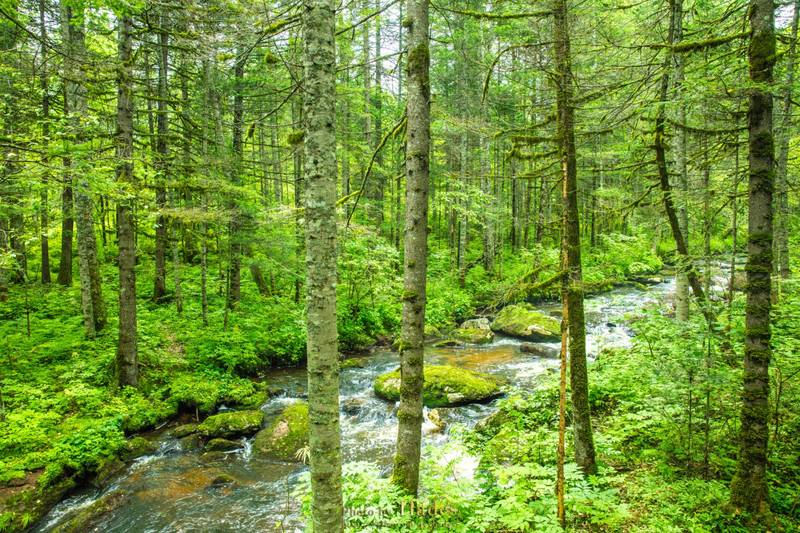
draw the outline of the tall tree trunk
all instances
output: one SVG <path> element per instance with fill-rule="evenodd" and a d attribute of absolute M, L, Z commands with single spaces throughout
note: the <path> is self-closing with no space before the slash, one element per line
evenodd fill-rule
<path fill-rule="evenodd" d="M 407 98 L 406 190 L 403 306 L 400 349 L 401 367 L 401 390 L 398 418 L 397 452 L 395 456 L 392 482 L 412 496 L 416 496 L 418 490 L 422 416 L 423 412 L 423 385 L 424 333 L 426 296 L 428 213 L 428 190 L 430 135 L 430 70 L 428 0 L 407 0 L 407 18 L 403 24 L 408 30 L 408 58 L 406 67 Z"/>
<path fill-rule="evenodd" d="M 555 0 L 553 5 L 554 17 L 554 49 L 557 78 L 556 106 L 557 110 L 557 136 L 560 141 L 559 148 L 563 188 L 564 229 L 568 274 L 567 300 L 570 358 L 570 379 L 572 394 L 572 418 L 575 460 L 584 475 L 591 475 L 597 472 L 588 397 L 588 382 L 586 353 L 580 232 L 577 187 L 577 170 L 574 125 L 573 80 L 571 65 L 570 43 L 566 0 Z"/>
<path fill-rule="evenodd" d="M 678 106 L 678 126 L 675 131 L 675 154 L 676 176 L 674 189 L 678 192 L 673 197 L 673 201 L 677 200 L 677 213 L 679 224 L 682 233 L 688 241 L 689 236 L 688 213 L 688 184 L 686 122 L 686 105 L 682 100 L 684 77 L 685 56 L 679 52 L 671 55 L 672 65 L 674 72 L 674 98 Z M 681 321 L 688 321 L 690 314 L 689 285 L 687 270 L 688 265 L 682 261 L 679 252 L 677 264 L 675 302 L 677 319 Z M 683 37 L 683 15 L 682 6 L 683 0 L 671 0 L 672 34 L 671 44 L 675 45 L 681 42 Z"/>
<path fill-rule="evenodd" d="M 466 254 L 467 238 L 469 223 L 469 218 L 468 213 L 469 207 L 467 198 L 468 192 L 466 168 L 467 160 L 467 136 L 466 132 L 462 132 L 460 136 L 459 177 L 460 188 L 463 194 L 460 202 L 462 210 L 458 218 L 458 234 L 457 269 L 458 271 L 457 280 L 459 287 L 463 288 L 465 284 L 466 268 Z"/>
<path fill-rule="evenodd" d="M 243 170 L 243 130 L 244 108 L 243 80 L 246 57 L 246 48 L 242 45 L 237 54 L 236 62 L 234 66 L 234 88 L 232 145 L 233 151 L 233 162 L 231 166 L 231 183 L 236 186 L 241 185 L 241 174 Z M 241 298 L 242 227 L 243 223 L 243 215 L 237 201 L 230 203 L 231 215 L 231 221 L 229 227 L 231 243 L 230 247 L 231 251 L 229 281 L 230 285 L 229 298 L 227 304 L 232 310 Z"/>
<path fill-rule="evenodd" d="M 168 54 L 169 34 L 163 30 L 158 33 L 157 64 L 158 79 L 157 92 L 156 142 L 155 167 L 156 172 L 155 181 L 155 204 L 158 214 L 156 218 L 155 239 L 155 267 L 153 301 L 158 304 L 166 294 L 166 250 L 168 242 L 168 226 L 169 222 L 164 212 L 167 206 L 167 197 L 166 186 L 169 179 L 169 146 L 168 141 L 169 129 L 167 101 L 168 97 Z M 166 17 L 162 16 L 157 19 L 159 25 L 163 27 L 166 23 Z"/>
<path fill-rule="evenodd" d="M 39 4 L 41 48 L 40 83 L 40 88 L 42 92 L 42 143 L 45 154 L 48 150 L 50 131 L 50 106 L 49 87 L 47 73 L 47 36 L 45 20 L 46 0 L 40 0 Z M 49 223 L 49 208 L 48 199 L 49 171 L 45 168 L 42 178 L 42 188 L 40 196 L 41 205 L 40 210 L 41 231 L 40 235 L 41 241 L 41 284 L 51 284 L 51 271 L 49 253 L 49 239 L 48 235 Z M 49 159 L 46 155 L 42 160 L 45 165 L 49 164 Z"/>
<path fill-rule="evenodd" d="M 374 146 L 376 150 L 382 139 L 382 103 L 383 99 L 382 86 L 381 35 L 381 29 L 380 18 L 376 16 L 375 21 L 375 90 L 376 94 L 375 99 L 375 135 L 373 136 Z M 374 178 L 375 184 L 376 216 L 376 228 L 379 235 L 383 227 L 384 215 L 385 177 L 383 169 L 383 152 L 379 151 L 376 155 L 375 162 Z M 375 0 L 375 9 L 380 10 L 380 0 Z"/>
<path fill-rule="evenodd" d="M 138 361 L 136 292 L 134 227 L 133 218 L 133 195 L 128 191 L 117 204 L 117 231 L 119 247 L 119 334 L 116 363 L 117 383 L 119 387 L 138 387 Z M 133 189 L 135 185 L 133 174 L 133 117 L 132 38 L 133 24 L 131 14 L 123 13 L 119 18 L 118 41 L 118 60 L 117 79 L 118 89 L 117 112 L 117 162 L 116 176 L 119 186 Z"/>
<path fill-rule="evenodd" d="M 753 83 L 749 98 L 748 121 L 749 143 L 749 175 L 748 260 L 745 268 L 747 272 L 743 388 L 738 465 L 731 487 L 731 503 L 756 515 L 766 512 L 768 504 L 767 465 L 769 410 L 769 366 L 771 355 L 770 339 L 771 285 L 773 227 L 772 228 L 774 176 L 773 101 L 768 89 L 771 84 L 776 55 L 776 41 L 774 27 L 774 3 L 768 0 L 751 0 L 749 13 L 751 33 L 748 53 L 750 79 Z"/>
<path fill-rule="evenodd" d="M 304 0 L 304 58 L 306 102 L 305 140 L 305 173 L 308 181 L 305 206 L 307 244 L 306 255 L 306 303 L 309 408 L 309 437 L 313 527 L 315 531 L 335 533 L 343 531 L 343 502 L 341 478 L 341 456 L 339 410 L 339 376 L 337 322 L 337 218 L 336 214 L 337 184 L 335 121 L 336 94 L 335 89 L 335 5 L 333 0 Z"/>
<path fill-rule="evenodd" d="M 800 18 L 800 0 L 795 0 L 790 42 L 788 51 L 786 55 L 786 91 L 783 97 L 781 124 L 779 132 L 780 138 L 778 145 L 776 165 L 775 202 L 775 240 L 774 247 L 776 254 L 774 262 L 779 271 L 782 278 L 789 278 L 791 275 L 788 237 L 790 224 L 788 202 L 788 165 L 789 143 L 791 133 L 792 113 L 791 115 L 794 77 L 796 43 L 798 31 L 798 22 Z"/>
<path fill-rule="evenodd" d="M 73 274 L 72 267 L 72 249 L 74 221 L 73 218 L 73 190 L 67 175 L 63 178 L 65 184 L 62 190 L 61 197 L 62 208 L 61 241 L 61 255 L 59 267 L 59 272 L 56 280 L 59 285 L 70 286 L 72 283 Z"/>

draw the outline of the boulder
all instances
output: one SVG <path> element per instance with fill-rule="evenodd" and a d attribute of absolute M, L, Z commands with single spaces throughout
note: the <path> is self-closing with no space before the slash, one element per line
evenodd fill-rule
<path fill-rule="evenodd" d="M 427 417 L 436 427 L 435 432 L 441 432 L 446 428 L 447 424 L 444 420 L 441 419 L 438 409 L 434 409 L 429 411 Z"/>
<path fill-rule="evenodd" d="M 559 357 L 559 349 L 554 347 L 540 344 L 522 343 L 520 346 L 520 351 L 524 353 L 529 353 L 533 355 L 545 357 Z"/>
<path fill-rule="evenodd" d="M 194 433 L 181 438 L 179 441 L 181 451 L 187 452 L 199 449 L 201 445 L 201 437 L 198 433 Z"/>
<path fill-rule="evenodd" d="M 177 427 L 173 429 L 169 432 L 169 435 L 174 438 L 180 439 L 189 435 L 196 433 L 198 430 L 198 424 L 186 424 Z"/>
<path fill-rule="evenodd" d="M 153 454 L 157 451 L 158 446 L 142 437 L 134 437 L 126 442 L 125 447 L 120 454 L 122 460 L 127 461 L 132 460 L 147 455 Z"/>
<path fill-rule="evenodd" d="M 366 400 L 359 398 L 352 398 L 342 401 L 341 406 L 341 411 L 345 414 L 350 416 L 354 416 L 359 414 L 364 408 L 366 404 Z"/>
<path fill-rule="evenodd" d="M 438 338 L 442 336 L 441 332 L 434 326 L 425 324 L 424 329 L 424 338 Z"/>
<path fill-rule="evenodd" d="M 369 361 L 364 358 L 353 358 L 344 360 L 340 364 L 340 369 L 355 368 L 364 368 L 369 365 Z"/>
<path fill-rule="evenodd" d="M 505 391 L 505 386 L 509 383 L 508 379 L 446 365 L 425 365 L 424 370 L 423 402 L 425 406 L 433 408 L 445 406 L 452 406 L 488 400 L 502 395 Z M 400 372 L 399 368 L 393 372 L 380 375 L 375 380 L 375 394 L 384 399 L 395 401 L 400 399 Z"/>
<path fill-rule="evenodd" d="M 232 476 L 223 473 L 214 478 L 211 482 L 211 486 L 227 485 L 231 485 L 236 483 L 234 478 Z"/>
<path fill-rule="evenodd" d="M 494 331 L 500 331 L 509 335 L 529 340 L 541 342 L 556 342 L 560 340 L 560 325 L 556 319 L 535 311 L 530 311 L 515 305 L 510 305 L 503 308 L 492 323 L 490 328 Z"/>
<path fill-rule="evenodd" d="M 463 346 L 463 342 L 455 339 L 447 339 L 434 343 L 433 347 L 437 348 L 441 348 L 456 347 Z"/>
<path fill-rule="evenodd" d="M 249 411 L 227 412 L 208 417 L 198 428 L 198 433 L 203 436 L 209 438 L 224 438 L 228 439 L 251 435 L 257 432 L 261 427 L 264 415 L 263 411 L 257 410 Z"/>
<path fill-rule="evenodd" d="M 481 318 L 472 319 L 464 321 L 459 327 L 459 329 L 475 329 L 490 330 L 490 321 L 484 317 L 479 317 Z"/>
<path fill-rule="evenodd" d="M 125 464 L 117 459 L 110 459 L 102 464 L 98 469 L 96 474 L 90 483 L 95 487 L 102 489 L 108 486 L 113 478 L 125 468 Z"/>
<path fill-rule="evenodd" d="M 56 529 L 56 533 L 79 533 L 89 531 L 99 531 L 98 527 L 103 520 L 110 514 L 122 506 L 129 501 L 133 493 L 131 491 L 115 490 L 103 496 L 80 511 L 76 517 Z"/>
<path fill-rule="evenodd" d="M 254 457 L 293 462 L 299 462 L 298 451 L 308 446 L 308 437 L 309 429 L 307 404 L 299 403 L 286 408 L 276 420 L 267 428 L 259 432 L 252 444 Z"/>
<path fill-rule="evenodd" d="M 227 460 L 229 456 L 225 453 L 220 451 L 211 451 L 203 453 L 198 459 L 199 464 L 207 464 L 223 462 Z"/>
<path fill-rule="evenodd" d="M 491 343 L 495 335 L 494 332 L 489 329 L 471 328 L 458 328 L 451 333 L 452 337 L 457 340 L 469 344 L 486 344 Z"/>
<path fill-rule="evenodd" d="M 240 442 L 225 439 L 217 438 L 209 441 L 206 446 L 206 451 L 217 451 L 226 452 L 240 449 L 245 446 Z"/>

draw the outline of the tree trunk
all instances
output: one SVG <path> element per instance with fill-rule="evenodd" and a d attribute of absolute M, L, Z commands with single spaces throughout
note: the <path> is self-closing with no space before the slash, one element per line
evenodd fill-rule
<path fill-rule="evenodd" d="M 61 255 L 59 267 L 59 272 L 56 280 L 58 284 L 66 286 L 71 286 L 73 276 L 72 267 L 72 252 L 73 230 L 74 225 L 73 216 L 73 190 L 67 176 L 65 176 L 65 185 L 61 193 L 62 209 L 61 248 Z"/>
<path fill-rule="evenodd" d="M 689 235 L 688 214 L 688 182 L 687 157 L 687 143 L 685 127 L 686 123 L 686 105 L 682 100 L 684 77 L 685 56 L 681 53 L 673 53 L 671 57 L 674 74 L 674 98 L 678 105 L 678 126 L 675 131 L 675 162 L 677 176 L 675 182 L 677 194 L 673 196 L 673 201 L 677 200 L 677 215 L 682 235 L 688 240 Z M 689 282 L 687 272 L 687 266 L 678 253 L 677 264 L 675 301 L 676 311 L 676 318 L 680 321 L 688 321 L 690 315 Z M 683 37 L 682 14 L 682 0 L 672 0 L 671 8 L 672 26 L 672 33 L 671 44 L 677 44 L 681 42 Z"/>
<path fill-rule="evenodd" d="M 155 182 L 155 204 L 157 212 L 155 234 L 155 267 L 153 301 L 158 304 L 166 294 L 166 250 L 168 242 L 168 220 L 164 213 L 167 206 L 166 186 L 169 176 L 169 147 L 168 142 L 169 128 L 167 103 L 168 95 L 168 54 L 169 34 L 165 31 L 160 31 L 158 35 L 157 63 L 158 81 L 157 89 L 156 150 L 154 165 L 156 171 Z M 163 26 L 167 19 L 161 16 L 159 24 Z"/>
<path fill-rule="evenodd" d="M 119 247 L 119 334 L 116 363 L 117 383 L 119 387 L 138 387 L 138 356 L 137 333 L 138 329 L 136 304 L 135 251 L 132 194 L 124 195 L 117 205 L 117 231 Z M 135 185 L 133 174 L 133 117 L 132 40 L 133 23 L 131 14 L 125 13 L 120 16 L 118 34 L 118 58 L 119 64 L 117 72 L 118 93 L 117 108 L 117 151 L 118 165 L 115 172 L 119 186 L 134 189 Z"/>
<path fill-rule="evenodd" d="M 241 185 L 241 175 L 243 168 L 243 128 L 244 108 L 243 81 L 246 58 L 245 46 L 241 46 L 237 54 L 236 62 L 234 66 L 234 88 L 232 145 L 233 151 L 233 162 L 231 170 L 231 183 L 236 186 Z M 229 227 L 231 244 L 230 271 L 229 277 L 230 289 L 227 305 L 231 310 L 241 300 L 241 293 L 242 229 L 243 215 L 237 201 L 233 201 L 230 205 L 231 213 L 231 221 Z"/>
<path fill-rule="evenodd" d="M 748 249 L 745 321 L 745 337 L 743 387 L 738 465 L 731 487 L 731 504 L 759 516 L 768 510 L 768 488 L 766 474 L 768 445 L 769 405 L 769 378 L 768 373 L 771 354 L 770 337 L 772 246 L 773 234 L 772 219 L 773 213 L 772 206 L 774 183 L 774 147 L 772 115 L 773 102 L 771 94 L 765 90 L 772 82 L 772 72 L 776 57 L 776 43 L 774 27 L 774 3 L 767 0 L 751 0 L 749 14 L 751 31 L 748 54 L 750 80 L 754 83 L 749 93 L 748 125 L 749 141 L 749 186 Z"/>
<path fill-rule="evenodd" d="M 46 4 L 45 0 L 40 0 L 39 4 L 41 48 L 40 83 L 40 88 L 42 92 L 42 144 L 45 154 L 48 150 L 50 131 L 50 106 L 49 87 L 47 73 L 47 37 L 45 19 Z M 40 196 L 41 203 L 40 212 L 41 230 L 40 234 L 41 242 L 41 284 L 51 284 L 51 278 L 49 254 L 49 239 L 48 235 L 49 221 L 48 189 L 49 177 L 49 171 L 45 168 L 42 178 L 42 190 Z M 49 164 L 49 159 L 46 155 L 42 160 L 45 165 Z"/>
<path fill-rule="evenodd" d="M 335 89 L 335 5 L 333 0 L 304 0 L 304 57 L 306 104 L 305 139 L 305 172 L 308 182 L 306 192 L 305 213 L 307 242 L 306 257 L 306 305 L 309 411 L 309 438 L 313 527 L 315 531 L 335 533 L 343 531 L 343 508 L 339 411 L 339 376 L 337 322 L 337 218 L 336 214 L 337 184 L 335 121 L 336 94 Z"/>
<path fill-rule="evenodd" d="M 794 76 L 796 43 L 798 31 L 798 22 L 800 18 L 800 0 L 795 0 L 790 43 L 786 58 L 786 90 L 783 100 L 781 122 L 776 164 L 775 203 L 775 240 L 774 247 L 776 254 L 774 262 L 782 278 L 788 279 L 791 275 L 788 237 L 790 225 L 788 202 L 788 159 L 792 120 L 792 103 Z"/>
<path fill-rule="evenodd" d="M 407 0 L 407 18 L 403 24 L 408 30 L 408 58 L 406 67 L 407 97 L 406 190 L 403 305 L 400 348 L 401 368 L 401 393 L 398 416 L 397 452 L 394 461 L 392 482 L 410 495 L 416 496 L 418 490 L 422 416 L 423 412 L 422 394 L 423 384 L 424 334 L 426 294 L 428 216 L 428 188 L 430 137 L 429 24 L 427 0 Z"/>

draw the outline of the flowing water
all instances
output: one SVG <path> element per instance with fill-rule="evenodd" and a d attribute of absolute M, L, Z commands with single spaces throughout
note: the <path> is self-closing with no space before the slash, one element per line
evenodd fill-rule
<path fill-rule="evenodd" d="M 292 495 L 306 466 L 295 464 L 275 464 L 251 458 L 248 440 L 244 449 L 231 453 L 223 464 L 203 465 L 198 463 L 199 451 L 181 453 L 176 439 L 168 437 L 166 429 L 149 435 L 161 446 L 156 454 L 138 459 L 102 489 L 85 488 L 76 492 L 56 506 L 33 532 L 51 532 L 102 495 L 118 488 L 134 493 L 129 502 L 111 516 L 101 529 L 106 532 L 167 533 L 221 533 L 245 531 L 302 531 L 304 526 L 297 501 Z M 398 367 L 397 354 L 383 349 L 365 357 L 365 368 L 344 369 L 341 373 L 342 441 L 344 462 L 369 461 L 389 473 L 396 439 L 396 404 L 378 399 L 373 392 L 374 377 Z M 531 390 L 546 373 L 556 371 L 558 360 L 520 352 L 520 340 L 499 336 L 490 345 L 458 348 L 426 348 L 426 363 L 447 364 L 508 377 L 515 386 Z M 624 345 L 629 342 L 631 332 L 625 325 L 625 316 L 674 293 L 674 280 L 670 279 L 647 289 L 621 288 L 586 299 L 587 346 L 591 358 L 603 347 Z M 287 390 L 284 395 L 271 399 L 262 407 L 267 425 L 288 405 L 299 401 L 306 389 L 306 375 L 303 369 L 277 371 L 264 378 L 269 384 Z M 469 427 L 495 410 L 493 403 L 461 406 L 448 411 L 449 428 L 454 421 Z M 449 429 L 440 434 L 426 418 L 423 427 L 423 446 L 447 442 Z M 233 485 L 211 486 L 212 479 L 223 473 L 236 479 Z M 548 304 L 540 306 L 541 312 L 557 314 L 561 305 Z M 555 358 L 559 344 L 547 346 Z"/>

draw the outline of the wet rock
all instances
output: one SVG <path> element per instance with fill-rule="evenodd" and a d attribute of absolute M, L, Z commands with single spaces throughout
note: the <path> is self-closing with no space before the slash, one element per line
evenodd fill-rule
<path fill-rule="evenodd" d="M 302 402 L 286 408 L 276 420 L 267 428 L 259 432 L 252 444 L 254 457 L 293 462 L 299 462 L 298 452 L 308 445 L 308 434 L 309 430 L 308 415 L 308 406 Z"/>
<path fill-rule="evenodd" d="M 133 493 L 131 491 L 115 490 L 105 495 L 85 508 L 74 518 L 56 529 L 54 533 L 81 533 L 95 530 L 99 531 L 98 527 L 112 513 L 127 503 L 130 499 Z"/>
<path fill-rule="evenodd" d="M 257 410 L 250 411 L 228 412 L 215 415 L 208 417 L 198 428 L 198 433 L 209 438 L 233 438 L 255 434 L 261 427 L 264 415 L 263 411 Z"/>
<path fill-rule="evenodd" d="M 206 445 L 206 451 L 218 451 L 225 452 L 241 449 L 245 446 L 241 442 L 218 438 L 209 441 Z"/>
<path fill-rule="evenodd" d="M 606 327 L 613 328 L 617 327 L 617 325 L 615 323 L 609 322 L 607 324 L 606 322 Z"/>
<path fill-rule="evenodd" d="M 214 478 L 211 482 L 211 486 L 231 485 L 236 483 L 235 479 L 231 476 L 223 473 Z"/>
<path fill-rule="evenodd" d="M 366 405 L 366 400 L 359 398 L 352 398 L 343 401 L 341 405 L 341 411 L 345 414 L 351 416 L 355 416 L 361 413 Z"/>
<path fill-rule="evenodd" d="M 443 340 L 435 343 L 433 346 L 437 348 L 456 347 L 463 346 L 463 342 L 455 339 L 446 339 L 448 340 Z"/>
<path fill-rule="evenodd" d="M 169 432 L 169 435 L 174 438 L 180 439 L 189 435 L 196 433 L 198 430 L 198 424 L 187 424 L 176 427 Z"/>
<path fill-rule="evenodd" d="M 481 318 L 472 319 L 464 321 L 459 327 L 459 329 L 475 329 L 490 330 L 490 321 L 484 317 L 479 317 Z"/>
<path fill-rule="evenodd" d="M 548 313 L 549 316 L 554 318 L 561 319 L 563 316 L 563 311 L 561 310 L 550 310 Z"/>
<path fill-rule="evenodd" d="M 142 437 L 134 437 L 126 442 L 125 447 L 120 455 L 122 460 L 127 461 L 132 460 L 147 455 L 153 454 L 157 451 L 158 446 Z"/>
<path fill-rule="evenodd" d="M 478 422 L 477 422 L 473 430 L 481 435 L 488 437 L 493 437 L 499 432 L 503 425 L 513 422 L 511 415 L 509 412 L 503 409 L 499 409 Z"/>
<path fill-rule="evenodd" d="M 447 423 L 441 419 L 438 409 L 434 409 L 429 411 L 427 416 L 430 421 L 436 426 L 436 432 L 444 431 L 446 427 Z"/>
<path fill-rule="evenodd" d="M 125 464 L 117 459 L 113 459 L 106 462 L 99 467 L 95 476 L 91 481 L 91 484 L 95 487 L 102 489 L 108 485 L 111 479 L 125 468 Z"/>
<path fill-rule="evenodd" d="M 528 340 L 543 342 L 557 342 L 560 338 L 560 325 L 556 319 L 535 311 L 530 311 L 515 305 L 510 305 L 503 308 L 491 324 L 491 329 Z"/>
<path fill-rule="evenodd" d="M 524 353 L 529 353 L 533 355 L 544 357 L 557 357 L 559 354 L 559 349 L 555 347 L 546 345 L 526 343 L 522 343 L 520 346 L 520 351 Z"/>
<path fill-rule="evenodd" d="M 494 398 L 503 394 L 509 381 L 503 377 L 475 372 L 456 367 L 444 365 L 424 365 L 423 402 L 425 406 L 430 407 L 452 406 L 482 401 Z M 375 392 L 377 396 L 388 400 L 397 401 L 400 397 L 400 372 L 399 368 L 393 372 L 383 374 L 377 377 L 375 383 Z"/>
<path fill-rule="evenodd" d="M 3 518 L 8 521 L 4 523 L 7 531 L 26 531 L 31 525 L 39 522 L 65 495 L 76 487 L 77 483 L 74 477 L 63 475 L 45 485 L 39 483 L 38 478 L 44 473 L 44 469 L 26 473 L 24 483 L 13 490 L 13 495 L 0 502 L 0 508 Z"/>
<path fill-rule="evenodd" d="M 228 455 L 226 453 L 219 451 L 209 451 L 201 454 L 197 461 L 201 464 L 208 464 L 222 462 L 226 461 L 228 459 Z"/>
<path fill-rule="evenodd" d="M 458 328 L 450 334 L 457 340 L 469 344 L 486 344 L 491 343 L 495 335 L 494 332 L 489 329 L 469 328 Z"/>
<path fill-rule="evenodd" d="M 179 439 L 179 444 L 182 451 L 187 452 L 196 450 L 200 448 L 202 441 L 201 435 L 194 433 L 196 434 L 191 434 Z"/>

